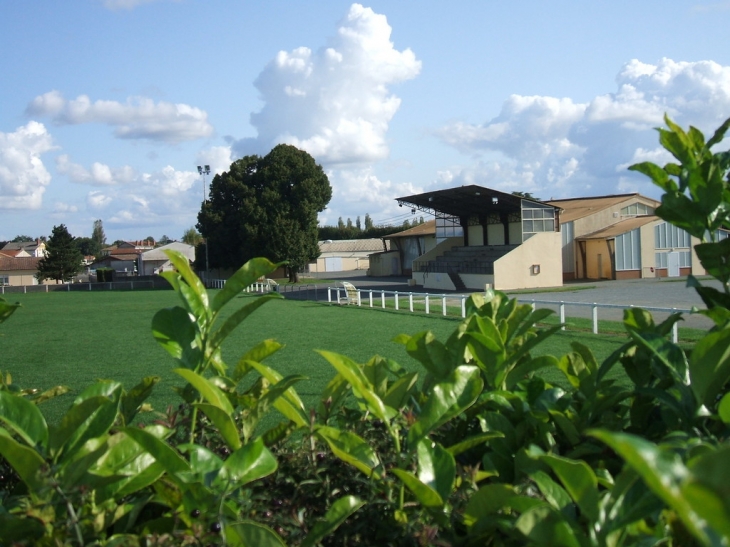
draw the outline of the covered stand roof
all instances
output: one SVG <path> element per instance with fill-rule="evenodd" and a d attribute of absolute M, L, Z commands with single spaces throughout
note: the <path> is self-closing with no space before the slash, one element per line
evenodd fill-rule
<path fill-rule="evenodd" d="M 515 195 L 502 192 L 476 185 L 468 185 L 454 188 L 397 198 L 397 202 L 401 205 L 411 206 L 430 214 L 442 213 L 456 217 L 467 217 L 492 213 L 513 213 L 521 211 L 521 201 L 526 200 L 545 207 L 545 203 Z"/>

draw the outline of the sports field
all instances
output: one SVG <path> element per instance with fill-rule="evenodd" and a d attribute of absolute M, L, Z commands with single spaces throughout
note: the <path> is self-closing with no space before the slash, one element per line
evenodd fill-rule
<path fill-rule="evenodd" d="M 14 383 L 22 387 L 45 389 L 61 384 L 71 387 L 73 392 L 41 406 L 51 422 L 55 421 L 79 390 L 100 378 L 115 379 L 130 388 L 145 376 L 156 375 L 162 378 L 150 400 L 155 409 L 163 410 L 169 404 L 178 404 L 179 400 L 170 387 L 183 382 L 172 371 L 176 362 L 152 339 L 150 326 L 153 315 L 162 308 L 178 305 L 177 296 L 172 290 L 144 291 L 72 292 L 6 295 L 7 300 L 23 305 L 10 319 L 0 325 L 0 372 L 11 373 Z M 376 354 L 394 359 L 408 369 L 419 369 L 420 365 L 407 355 L 402 345 L 392 342 L 393 337 L 401 333 L 412 334 L 430 329 L 442 342 L 455 329 L 460 319 L 375 309 L 331 305 L 305 301 L 277 300 L 268 303 L 255 312 L 228 338 L 223 350 L 226 363 L 233 364 L 249 348 L 264 339 L 274 338 L 286 347 L 265 362 L 284 375 L 297 373 L 310 377 L 309 381 L 298 384 L 296 388 L 307 404 L 315 404 L 318 395 L 334 374 L 334 370 L 314 349 L 324 349 L 344 354 L 361 363 Z M 622 336 L 597 336 L 587 332 L 557 333 L 535 352 L 561 355 L 569 351 L 572 339 L 590 346 L 599 360 L 605 358 L 626 339 Z M 226 312 L 231 313 L 250 300 L 251 295 L 243 295 L 226 307 Z M 551 381 L 560 381 L 560 374 L 550 370 L 541 374 Z"/>

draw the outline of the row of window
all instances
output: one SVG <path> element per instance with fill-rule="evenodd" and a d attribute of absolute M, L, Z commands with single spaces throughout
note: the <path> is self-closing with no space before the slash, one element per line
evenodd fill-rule
<path fill-rule="evenodd" d="M 654 213 L 654 209 L 642 203 L 633 203 L 621 209 L 621 216 L 632 216 L 649 215 Z"/>

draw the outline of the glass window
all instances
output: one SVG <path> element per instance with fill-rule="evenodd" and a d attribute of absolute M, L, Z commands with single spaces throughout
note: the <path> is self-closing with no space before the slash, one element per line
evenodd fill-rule
<path fill-rule="evenodd" d="M 636 270 L 641 269 L 640 246 L 640 233 L 638 228 L 629 232 L 616 237 L 615 246 L 616 270 Z"/>

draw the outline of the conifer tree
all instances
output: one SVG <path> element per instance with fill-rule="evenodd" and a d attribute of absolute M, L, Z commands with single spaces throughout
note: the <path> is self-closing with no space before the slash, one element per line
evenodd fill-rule
<path fill-rule="evenodd" d="M 82 264 L 83 256 L 75 242 L 73 237 L 68 231 L 65 225 L 62 224 L 53 228 L 52 233 L 46 244 L 46 249 L 47 255 L 39 261 L 36 277 L 40 282 L 46 279 L 54 279 L 58 282 L 71 280 L 82 268 Z"/>

